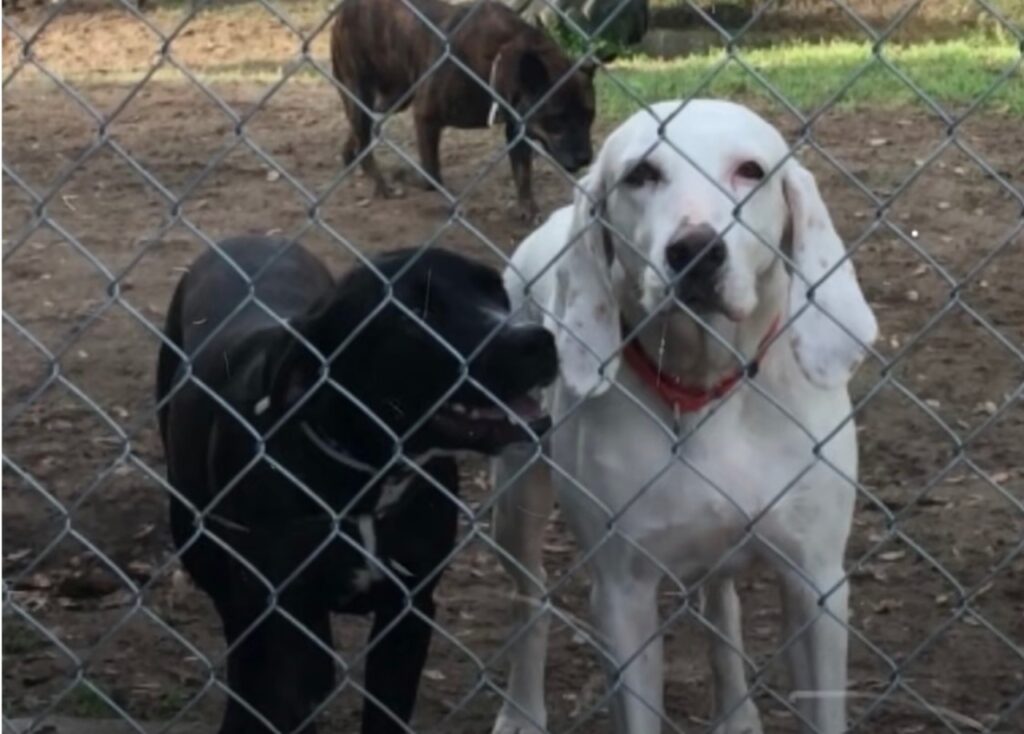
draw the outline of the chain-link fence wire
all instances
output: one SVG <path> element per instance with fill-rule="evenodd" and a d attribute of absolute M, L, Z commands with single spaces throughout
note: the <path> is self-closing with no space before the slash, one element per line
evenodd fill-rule
<path fill-rule="evenodd" d="M 463 204 L 514 145 L 526 145 L 558 168 L 544 147 L 529 136 L 524 123 L 587 61 L 587 53 L 578 57 L 563 79 L 554 80 L 549 93 L 524 113 L 489 87 L 489 82 L 454 53 L 448 41 L 482 4 L 475 2 L 454 27 L 438 28 L 416 4 L 405 3 L 443 51 L 399 99 L 383 112 L 374 108 L 335 78 L 325 63 L 312 55 L 312 40 L 328 30 L 344 0 L 325 13 L 321 23 L 308 30 L 296 26 L 285 9 L 268 0 L 257 3 L 293 34 L 300 53 L 247 111 L 239 114 L 204 78 L 175 57 L 174 43 L 209 4 L 194 1 L 175 26 L 166 31 L 153 23 L 136 5 L 122 0 L 123 7 L 158 38 L 154 62 L 110 111 L 104 112 L 32 52 L 49 27 L 72 3 L 54 3 L 31 33 L 5 15 L 4 28 L 21 50 L 4 74 L 5 91 L 29 70 L 50 79 L 96 125 L 93 143 L 68 162 L 43 188 L 33 187 L 5 155 L 3 175 L 32 201 L 28 223 L 5 240 L 5 263 L 28 244 L 32 235 L 43 228 L 54 231 L 107 282 L 106 300 L 77 326 L 75 333 L 55 348 L 46 346 L 5 304 L 4 322 L 20 338 L 31 344 L 49 366 L 44 379 L 16 403 L 7 403 L 5 430 L 57 385 L 81 400 L 117 438 L 121 453 L 91 481 L 75 503 L 68 506 L 5 452 L 4 469 L 36 492 L 65 521 L 63 529 L 13 576 L 5 579 L 4 615 L 28 624 L 73 664 L 69 685 L 34 717 L 43 723 L 77 685 L 86 687 L 140 732 L 140 723 L 89 676 L 90 652 L 77 650 L 36 616 L 12 589 L 37 570 L 53 547 L 71 538 L 87 549 L 132 593 L 133 604 L 110 630 L 104 640 L 140 614 L 182 646 L 210 672 L 204 685 L 166 721 L 165 730 L 186 717 L 204 695 L 215 689 L 232 698 L 273 731 L 274 725 L 214 672 L 248 633 L 273 614 L 291 621 L 322 648 L 317 635 L 276 602 L 292 583 L 332 543 L 341 540 L 361 556 L 372 571 L 404 589 L 410 599 L 442 573 L 445 563 L 411 589 L 405 577 L 368 549 L 349 511 L 388 481 L 425 480 L 454 503 L 470 529 L 456 543 L 447 560 L 453 559 L 472 543 L 484 542 L 496 554 L 505 554 L 485 530 L 487 515 L 511 482 L 494 487 L 479 508 L 454 495 L 424 468 L 422 457 L 406 455 L 403 443 L 461 388 L 469 384 L 513 416 L 516 414 L 468 370 L 491 340 L 522 314 L 514 313 L 495 325 L 490 337 L 472 353 L 462 354 L 403 303 L 390 297 L 392 284 L 375 266 L 372 258 L 322 217 L 324 203 L 375 150 L 386 150 L 424 177 L 432 178 L 385 124 L 443 64 L 453 65 L 490 92 L 496 105 L 518 122 L 505 147 L 480 163 L 476 172 L 457 194 L 439 185 L 438 189 L 447 204 L 447 214 L 431 236 L 419 244 L 419 255 L 438 245 L 446 231 L 457 225 L 472 234 L 490 254 L 507 262 L 507 253 L 466 216 Z M 162 578 L 177 563 L 185 549 L 204 538 L 216 544 L 263 583 L 270 603 L 223 654 L 200 649 L 143 600 L 151 582 L 140 583 L 105 553 L 95 539 L 75 528 L 74 511 L 121 466 L 131 466 L 190 508 L 189 500 L 166 481 L 161 470 L 140 458 L 136 445 L 145 420 L 126 425 L 73 381 L 62 367 L 77 337 L 116 305 L 188 363 L 195 355 L 186 355 L 164 337 L 160 323 L 155 323 L 125 297 L 123 281 L 169 231 L 180 226 L 230 263 L 217 241 L 185 215 L 184 206 L 236 148 L 247 149 L 302 197 L 309 214 L 289 239 L 294 244 L 312 232 L 325 234 L 359 264 L 377 273 L 390 296 L 330 354 L 322 354 L 287 320 L 278 316 L 251 291 L 234 313 L 256 305 L 321 360 L 320 380 L 267 431 L 257 430 L 230 402 L 185 370 L 174 391 L 186 383 L 197 387 L 245 428 L 260 447 L 249 463 L 205 507 L 195 509 L 195 532 L 150 578 Z M 1003 69 L 978 99 L 954 115 L 886 55 L 886 43 L 923 3 L 907 2 L 880 31 L 870 24 L 850 4 L 834 0 L 834 6 L 872 42 L 872 57 L 808 115 L 745 58 L 741 46 L 749 33 L 775 7 L 771 2 L 751 6 L 749 20 L 736 30 L 723 28 L 705 8 L 686 3 L 719 36 L 726 52 L 689 93 L 686 100 L 702 96 L 727 66 L 739 68 L 801 125 L 790 155 L 812 152 L 853 188 L 859 190 L 880 214 L 859 236 L 848 242 L 846 260 L 881 229 L 899 240 L 941 275 L 951 296 L 893 356 L 871 350 L 870 359 L 881 375 L 828 435 L 816 435 L 746 372 L 741 379 L 804 433 L 814 448 L 805 465 L 757 514 L 751 515 L 731 495 L 728 486 L 717 486 L 678 450 L 741 393 L 738 389 L 714 403 L 687 433 L 665 423 L 637 396 L 629 397 L 662 430 L 674 449 L 649 475 L 626 506 L 609 512 L 604 541 L 625 544 L 662 572 L 681 603 L 659 623 L 657 630 L 625 660 L 609 653 L 602 636 L 578 614 L 553 602 L 569 579 L 583 572 L 601 543 L 583 552 L 556 581 L 533 580 L 543 588 L 531 625 L 545 615 L 558 620 L 586 642 L 613 669 L 606 694 L 593 697 L 569 731 L 587 730 L 594 717 L 624 686 L 621 671 L 649 651 L 649 646 L 682 618 L 694 621 L 722 644 L 733 646 L 736 640 L 705 616 L 699 597 L 718 571 L 726 568 L 753 540 L 769 548 L 773 543 L 759 531 L 759 523 L 808 473 L 823 463 L 855 487 L 861 499 L 885 515 L 886 533 L 864 557 L 849 564 L 850 574 L 888 542 L 898 538 L 956 590 L 957 604 L 944 625 L 934 630 L 903 660 L 895 660 L 846 619 L 833 616 L 828 601 L 847 580 L 819 589 L 814 579 L 804 579 L 819 599 L 822 615 L 832 615 L 856 641 L 875 652 L 889 670 L 885 687 L 851 715 L 850 729 L 870 728 L 871 715 L 893 695 L 905 695 L 929 713 L 944 731 L 975 730 L 974 722 L 934 703 L 902 673 L 960 619 L 975 619 L 1024 665 L 1024 651 L 1009 633 L 990 622 L 971 604 L 1024 550 L 1024 537 L 982 579 L 966 587 L 940 561 L 901 529 L 901 520 L 917 498 L 923 497 L 958 466 L 967 466 L 1005 500 L 1010 511 L 1024 515 L 1024 504 L 972 461 L 968 453 L 972 441 L 1002 418 L 1024 391 L 1024 383 L 1017 386 L 989 417 L 965 435 L 946 423 L 934 406 L 919 398 L 894 369 L 948 313 L 959 310 L 969 316 L 1005 348 L 1010 357 L 1024 365 L 1024 350 L 960 295 L 987 265 L 1012 244 L 1024 225 L 1021 221 L 962 278 L 946 270 L 918 240 L 884 215 L 926 169 L 949 149 L 957 149 L 1021 205 L 1024 199 L 1003 174 L 992 166 L 957 133 L 965 120 L 975 114 L 1020 69 L 1021 59 Z M 815 137 L 815 126 L 863 76 L 880 67 L 911 89 L 921 102 L 944 125 L 948 134 L 911 175 L 886 196 L 879 196 Z M 398 435 L 343 385 L 331 379 L 325 366 L 337 359 L 376 315 L 390 304 L 432 334 L 461 364 L 461 377 L 405 435 Z M 959 447 L 949 465 L 938 467 L 931 480 L 898 512 L 829 460 L 824 449 L 860 410 L 885 389 L 893 389 L 935 421 Z M 373 143 L 340 168 L 329 184 L 317 191 L 275 160 L 249 133 L 247 126 L 291 77 L 310 67 L 347 99 L 375 119 Z M 362 408 L 399 448 L 385 465 L 361 468 L 367 478 L 339 513 L 268 453 L 265 446 L 320 388 L 328 386 Z M 111 125 L 161 68 L 175 69 L 232 121 L 235 139 L 211 157 L 204 169 L 177 194 L 139 161 L 110 133 Z M 617 521 L 680 461 L 747 518 L 747 534 L 697 580 L 681 578 L 620 528 Z M 166 202 L 167 215 L 151 239 L 123 269 L 114 272 L 50 213 L 56 196 L 81 166 L 100 151 L 112 151 Z M 323 542 L 281 582 L 273 582 L 227 540 L 235 528 L 217 509 L 252 467 L 263 462 L 287 477 L 331 519 L 321 524 Z M 474 685 L 452 707 L 454 714 L 485 690 L 504 698 L 504 690 L 491 671 L 527 629 L 509 630 L 509 639 L 486 657 L 461 642 L 458 634 L 410 603 L 402 614 L 415 616 L 431 627 L 435 637 L 457 647 L 480 672 Z M 761 677 L 816 620 L 788 633 L 767 660 L 754 660 L 734 647 L 753 677 L 750 694 L 769 699 L 799 720 L 802 712 L 792 697 L 770 685 Z M 590 17 L 585 28 L 578 12 L 566 12 L 571 3 L 546 3 L 559 20 L 590 51 L 621 14 L 635 9 L 636 2 L 607 3 L 604 18 Z M 342 672 L 333 691 L 310 711 L 309 720 L 315 719 L 344 690 L 371 697 L 353 671 L 380 642 L 390 626 L 351 656 L 328 651 Z M 640 109 L 657 119 L 662 131 L 685 106 L 666 116 L 659 113 L 610 67 L 603 70 L 608 83 Z M 659 308 L 683 308 L 744 368 L 745 357 L 703 318 L 673 296 L 672 281 Z M 601 501 L 540 449 L 545 436 L 535 436 L 530 463 L 540 463 L 598 504 Z M 657 273 L 659 270 L 628 235 L 602 214 L 602 201 L 593 201 L 593 218 Z M 984 731 L 1007 731 L 1024 704 L 1024 689 L 984 723 Z M 744 205 L 761 186 L 736 203 L 736 217 L 730 226 L 744 228 L 784 260 L 797 278 L 804 276 L 777 243 L 765 241 L 744 219 Z M 1022 33 L 992 2 L 975 1 L 993 21 L 1020 44 Z M 655 310 L 623 335 L 623 345 L 653 320 Z M 556 417 L 549 436 L 571 419 L 576 408 Z M 665 729 L 680 732 L 684 727 L 658 710 Z M 659 142 L 695 166 L 686 154 L 662 135 Z M 797 312 L 782 322 L 775 340 L 784 338 Z M 556 327 L 572 329 L 555 313 L 544 314 Z M 578 244 L 575 236 L 549 266 Z M 721 189 L 712 172 L 703 172 L 709 183 Z M 826 314 L 842 330 L 841 314 Z M 796 561 L 788 561 L 793 573 L 803 574 Z M 601 355 L 607 365 L 622 354 Z M 788 558 L 783 548 L 771 548 L 779 558 Z M 805 283 L 812 294 L 822 281 Z M 249 278 L 237 264 L 231 264 L 242 278 Z M 805 309 L 819 309 L 812 297 Z M 847 260 L 835 264 L 826 280 Z"/>

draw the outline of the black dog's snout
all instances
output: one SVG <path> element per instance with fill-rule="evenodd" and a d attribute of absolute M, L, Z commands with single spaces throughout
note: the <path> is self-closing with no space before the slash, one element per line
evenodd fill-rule
<path fill-rule="evenodd" d="M 513 330 L 514 349 L 523 357 L 540 366 L 545 374 L 557 370 L 557 351 L 553 335 L 546 328 L 529 326 L 531 327 L 519 327 Z"/>
<path fill-rule="evenodd" d="M 724 264 L 726 257 L 725 245 L 717 233 L 710 227 L 705 225 L 694 229 L 666 248 L 666 263 L 673 273 L 685 272 L 708 274 L 716 271 Z M 696 263 L 692 262 L 699 257 Z"/>

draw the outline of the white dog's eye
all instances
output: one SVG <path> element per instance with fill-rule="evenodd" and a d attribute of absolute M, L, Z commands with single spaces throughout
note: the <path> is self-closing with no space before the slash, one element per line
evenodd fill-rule
<path fill-rule="evenodd" d="M 738 166 L 736 170 L 735 175 L 740 178 L 752 181 L 759 181 L 763 180 L 765 176 L 765 172 L 761 165 L 754 161 L 746 161 Z"/>
<path fill-rule="evenodd" d="M 639 188 L 649 183 L 658 183 L 664 178 L 659 168 L 647 161 L 641 161 L 626 174 L 622 180 L 627 185 L 634 188 Z"/>

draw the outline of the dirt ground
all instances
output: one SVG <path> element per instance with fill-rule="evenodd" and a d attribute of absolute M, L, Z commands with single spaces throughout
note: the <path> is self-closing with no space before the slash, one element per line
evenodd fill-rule
<path fill-rule="evenodd" d="M 409 190 L 403 198 L 371 202 L 368 182 L 352 176 L 336 184 L 344 125 L 337 96 L 324 81 L 291 80 L 260 106 L 270 87 L 250 81 L 215 82 L 211 87 L 223 104 L 181 80 L 152 80 L 134 95 L 124 83 L 93 82 L 78 91 L 104 115 L 123 107 L 99 138 L 97 123 L 66 95 L 28 75 L 4 88 L 3 269 L 4 533 L 3 715 L 34 715 L 52 706 L 66 714 L 101 717 L 116 713 L 80 680 L 80 672 L 124 712 L 143 720 L 167 719 L 187 705 L 184 720 L 215 722 L 223 702 L 203 660 L 217 660 L 223 647 L 213 609 L 182 575 L 171 555 L 151 397 L 159 329 L 172 286 L 203 245 L 196 230 L 214 238 L 245 232 L 297 233 L 339 271 L 352 261 L 346 246 L 369 252 L 418 244 L 428 239 L 494 261 L 530 230 L 510 214 L 511 186 L 498 135 L 485 131 L 447 135 L 442 158 L 450 187 L 463 195 L 454 209 L 438 195 Z M 852 581 L 851 714 L 860 732 L 1020 731 L 1024 726 L 1024 406 L 1022 402 L 1024 320 L 1022 207 L 1024 129 L 1017 120 L 981 113 L 967 119 L 950 144 L 945 123 L 923 109 L 828 112 L 814 126 L 814 138 L 859 184 L 814 152 L 806 154 L 846 242 L 861 242 L 855 257 L 863 285 L 883 327 L 877 358 L 862 369 L 852 388 L 858 401 L 864 487 L 848 555 Z M 439 624 L 448 634 L 435 636 L 416 715 L 416 731 L 484 733 L 497 710 L 504 663 L 497 657 L 507 636 L 508 584 L 484 542 L 471 540 L 453 563 L 439 590 Z M 552 730 L 607 731 L 597 659 L 568 624 L 553 625 L 548 698 Z M 758 696 L 768 731 L 794 732 L 794 719 L 769 691 L 786 691 L 781 662 L 774 657 L 779 618 L 772 577 L 756 570 L 741 582 L 749 652 L 764 669 Z M 668 715 L 687 731 L 699 731 L 710 704 L 705 645 L 699 626 L 685 615 L 667 629 Z M 558 605 L 571 618 L 586 620 L 586 584 L 566 531 L 556 522 L 545 545 Z M 67 70 L 130 46 L 131 32 L 113 23 L 92 46 L 50 38 L 46 60 Z M 356 730 L 358 695 L 346 687 L 324 714 L 328 732 Z M 537 177 L 538 199 L 547 212 L 568 200 L 570 183 L 542 164 Z M 358 656 L 364 621 L 337 619 L 343 654 Z M 466 493 L 476 506 L 487 496 L 482 465 L 465 466 Z M 396 144 L 413 154 L 408 125 L 401 117 L 386 128 Z M 982 156 L 1017 191 L 1013 197 L 967 154 Z M 906 187 L 880 220 L 868 193 L 882 197 Z M 235 47 L 233 30 L 200 39 L 212 48 Z M 796 125 L 780 108 L 761 110 L 790 134 Z M 666 592 L 665 615 L 677 610 L 681 599 Z M 249 49 L 261 45 L 259 36 L 241 35 Z M 143 585 L 141 596 L 130 594 L 127 579 Z M 271 170 L 260 155 L 272 156 L 282 171 Z"/>

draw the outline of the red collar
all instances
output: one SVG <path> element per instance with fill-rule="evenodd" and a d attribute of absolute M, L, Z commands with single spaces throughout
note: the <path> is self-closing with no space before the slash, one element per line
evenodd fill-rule
<path fill-rule="evenodd" d="M 777 315 L 773 320 L 767 333 L 760 342 L 754 359 L 744 368 L 740 368 L 729 374 L 707 389 L 684 385 L 675 376 L 663 373 L 644 351 L 637 338 L 632 340 L 625 346 L 622 353 L 625 360 L 641 380 L 654 391 L 670 406 L 680 413 L 696 412 L 729 393 L 745 374 L 754 375 L 762 358 L 778 332 L 780 319 Z"/>

